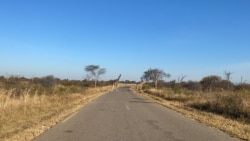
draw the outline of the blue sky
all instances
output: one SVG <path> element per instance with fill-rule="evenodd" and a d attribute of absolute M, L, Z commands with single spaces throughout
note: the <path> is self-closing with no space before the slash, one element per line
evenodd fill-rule
<path fill-rule="evenodd" d="M 0 75 L 18 75 L 28 77 L 38 77 L 52 74 L 57 77 L 64 79 L 83 79 L 86 74 L 83 67 L 91 64 L 95 64 L 107 69 L 107 73 L 100 78 L 105 80 L 114 79 L 120 74 L 122 74 L 122 80 L 134 80 L 139 81 L 142 74 L 149 68 L 159 68 L 171 74 L 171 78 L 165 80 L 169 81 L 175 79 L 182 75 L 187 75 L 186 80 L 200 80 L 202 77 L 210 75 L 218 75 L 224 78 L 224 71 L 228 71 L 233 72 L 232 77 L 232 81 L 236 82 L 240 81 L 241 76 L 246 80 L 250 81 L 250 0 L 244 0 L 128 0 L 19 0 L 0 0 Z"/>

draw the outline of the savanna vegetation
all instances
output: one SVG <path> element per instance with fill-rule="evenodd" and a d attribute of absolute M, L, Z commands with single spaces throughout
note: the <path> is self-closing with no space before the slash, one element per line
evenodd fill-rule
<path fill-rule="evenodd" d="M 191 111 L 196 111 L 197 114 L 204 113 L 208 113 L 204 116 L 211 117 L 211 115 L 224 117 L 224 120 L 222 120 L 212 121 L 215 123 L 207 123 L 210 124 L 218 124 L 216 125 L 211 125 L 217 127 L 232 134 L 244 139 L 250 140 L 250 84 L 248 84 L 243 81 L 239 84 L 235 84 L 230 81 L 231 72 L 225 72 L 225 79 L 223 79 L 219 76 L 213 75 L 207 76 L 203 78 L 199 81 L 184 81 L 186 76 L 182 76 L 177 80 L 166 82 L 161 79 L 157 79 L 157 88 L 154 79 L 143 79 L 146 80 L 154 80 L 152 81 L 147 81 L 143 86 L 141 91 L 148 94 L 166 101 L 172 104 L 168 105 L 178 111 L 178 110 L 183 109 Z M 234 121 L 242 125 L 237 128 L 234 124 L 228 122 L 228 126 L 222 127 L 223 123 L 225 120 Z M 145 71 L 142 78 L 149 78 L 155 75 L 146 75 L 150 71 Z"/>
<path fill-rule="evenodd" d="M 108 81 L 99 81 L 98 82 L 96 78 L 95 81 L 87 80 L 79 81 L 81 80 L 61 80 L 51 75 L 39 78 L 34 78 L 28 79 L 24 77 L 14 76 L 4 77 L 6 76 L 0 76 L 0 140 L 30 140 L 49 128 L 49 127 L 62 119 L 78 109 L 84 104 L 94 98 L 98 96 L 102 93 L 106 92 L 110 90 L 113 82 L 112 80 Z"/>
<path fill-rule="evenodd" d="M 62 80 L 51 75 L 43 77 L 28 78 L 17 76 L 0 76 L 0 140 L 31 140 L 38 135 L 77 110 L 89 101 L 105 92 L 109 91 L 116 80 L 102 81 L 98 78 L 106 72 L 106 68 L 101 68 L 96 65 L 91 65 L 84 67 L 87 74 L 86 80 L 70 80 L 66 79 Z M 207 124 L 218 128 L 243 139 L 250 140 L 250 85 L 243 81 L 239 84 L 235 84 L 230 81 L 231 72 L 225 72 L 225 79 L 215 75 L 206 76 L 199 81 L 183 81 L 187 77 L 182 75 L 176 80 L 166 82 L 161 79 L 166 78 L 170 78 L 171 75 L 159 69 L 152 69 L 150 68 L 142 75 L 141 80 L 147 83 L 142 83 L 142 89 L 138 89 L 152 98 L 162 101 L 167 101 L 166 105 L 171 108 L 190 116 Z M 119 83 L 128 83 L 133 84 L 137 82 L 126 80 Z"/>

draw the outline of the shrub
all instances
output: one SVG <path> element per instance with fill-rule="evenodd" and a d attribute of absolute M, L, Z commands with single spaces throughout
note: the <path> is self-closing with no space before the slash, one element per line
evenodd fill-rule
<path fill-rule="evenodd" d="M 51 88 L 55 86 L 56 82 L 56 81 L 53 75 L 47 75 L 49 76 L 42 77 L 41 80 L 41 84 L 46 87 L 49 88 Z"/>
<path fill-rule="evenodd" d="M 198 82 L 193 81 L 189 81 L 185 83 L 184 82 L 183 87 L 184 87 L 189 90 L 196 91 L 200 91 L 202 89 L 202 85 Z"/>

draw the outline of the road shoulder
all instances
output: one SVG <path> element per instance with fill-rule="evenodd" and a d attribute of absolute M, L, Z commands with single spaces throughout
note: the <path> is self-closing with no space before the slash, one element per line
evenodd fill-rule
<path fill-rule="evenodd" d="M 171 109 L 182 114 L 183 115 L 189 118 L 193 119 L 210 127 L 215 128 L 227 133 L 228 134 L 233 137 L 241 139 L 246 140 L 250 139 L 250 134 L 249 136 L 250 129 L 250 125 L 244 124 L 241 123 L 230 119 L 211 113 L 200 111 L 190 108 L 186 107 L 181 103 L 180 102 L 176 102 L 168 101 L 162 98 L 152 95 L 142 92 L 138 92 L 132 89 L 135 93 L 137 93 L 150 100 L 163 106 Z M 236 127 L 239 130 L 235 130 Z M 218 121 L 221 121 L 219 124 Z"/>

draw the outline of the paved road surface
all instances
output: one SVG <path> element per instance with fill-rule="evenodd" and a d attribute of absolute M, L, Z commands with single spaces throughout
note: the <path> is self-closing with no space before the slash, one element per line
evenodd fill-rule
<path fill-rule="evenodd" d="M 145 99 L 138 94 L 135 94 L 127 88 L 119 88 L 119 89 L 104 95 L 88 104 L 77 113 L 66 119 L 34 140 L 37 141 L 237 141 L 238 139 L 233 138 L 221 131 L 204 125 L 185 117 L 180 114 L 162 106 L 151 102 Z"/>

